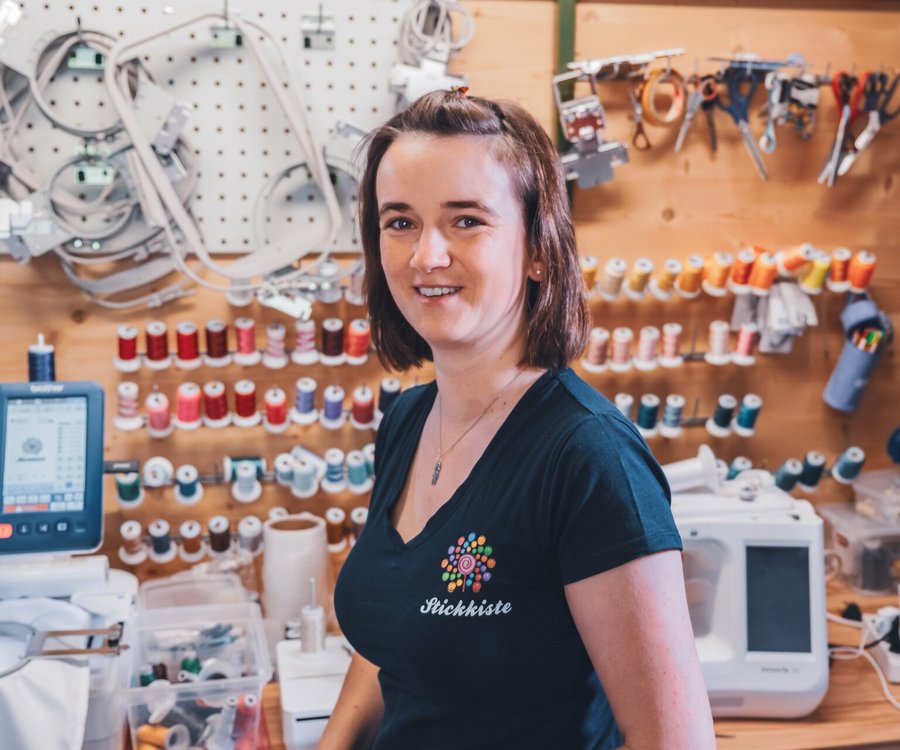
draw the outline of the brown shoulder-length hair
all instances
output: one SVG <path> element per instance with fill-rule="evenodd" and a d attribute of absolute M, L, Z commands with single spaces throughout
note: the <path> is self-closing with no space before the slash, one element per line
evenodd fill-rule
<path fill-rule="evenodd" d="M 523 364 L 550 369 L 564 367 L 585 349 L 589 328 L 589 317 L 565 183 L 558 155 L 546 133 L 528 112 L 516 104 L 466 95 L 464 89 L 427 93 L 367 136 L 362 146 L 367 147 L 360 191 L 360 227 L 366 265 L 365 285 L 373 341 L 383 366 L 399 370 L 421 365 L 423 360 L 432 360 L 431 348 L 402 315 L 391 294 L 381 264 L 379 215 L 375 181 L 382 158 L 392 143 L 405 133 L 421 133 L 439 136 L 477 135 L 491 138 L 494 156 L 507 168 L 522 206 L 529 261 L 542 263 L 544 270 L 540 283 L 528 279 L 526 291 L 527 340 Z"/>

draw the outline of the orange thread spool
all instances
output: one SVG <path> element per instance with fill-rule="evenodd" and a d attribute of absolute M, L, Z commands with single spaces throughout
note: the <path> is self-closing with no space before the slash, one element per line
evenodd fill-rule
<path fill-rule="evenodd" d="M 815 248 L 809 243 L 805 243 L 801 245 L 785 251 L 779 251 L 776 255 L 777 269 L 780 274 L 787 276 L 795 274 L 813 260 L 815 253 Z"/>
<path fill-rule="evenodd" d="M 868 251 L 862 250 L 853 256 L 849 264 L 848 274 L 849 278 L 850 290 L 855 293 L 860 293 L 866 289 L 870 283 L 876 267 L 876 256 Z"/>
<path fill-rule="evenodd" d="M 594 288 L 598 266 L 597 258 L 593 256 L 582 256 L 580 259 L 580 266 L 583 279 L 587 290 L 590 291 Z"/>
<path fill-rule="evenodd" d="M 730 253 L 718 251 L 707 257 L 704 263 L 702 289 L 712 296 L 723 296 L 726 291 L 726 285 L 734 263 L 734 258 Z"/>
<path fill-rule="evenodd" d="M 831 281 L 836 283 L 849 282 L 849 270 L 850 262 L 853 256 L 852 253 L 848 248 L 841 247 L 835 249 L 832 253 L 832 259 L 829 276 Z"/>
<path fill-rule="evenodd" d="M 748 282 L 751 289 L 752 293 L 763 296 L 768 295 L 777 274 L 777 264 L 774 256 L 769 253 L 762 253 L 755 262 Z"/>
<path fill-rule="evenodd" d="M 742 248 L 738 253 L 734 264 L 732 268 L 730 280 L 731 284 L 742 287 L 747 285 L 752 271 L 752 268 L 757 256 L 757 251 L 753 248 Z"/>
<path fill-rule="evenodd" d="M 691 255 L 686 258 L 681 272 L 676 279 L 675 288 L 682 296 L 690 298 L 696 297 L 699 293 L 701 284 L 704 264 L 703 259 L 697 255 Z"/>

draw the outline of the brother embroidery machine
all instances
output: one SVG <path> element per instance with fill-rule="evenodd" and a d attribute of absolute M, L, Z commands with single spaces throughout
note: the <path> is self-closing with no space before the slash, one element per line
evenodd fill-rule
<path fill-rule="evenodd" d="M 118 750 L 121 746 L 125 712 L 119 698 L 127 664 L 118 656 L 123 647 L 123 630 L 132 614 L 138 580 L 124 571 L 110 571 L 106 556 L 68 557 L 73 554 L 96 551 L 101 546 L 103 527 L 103 391 L 98 384 L 86 382 L 33 382 L 21 384 L 0 384 L 0 724 L 3 728 L 2 746 L 24 750 Z"/>
<path fill-rule="evenodd" d="M 697 457 L 663 466 L 672 490 L 672 510 L 683 540 L 685 580 L 692 625 L 714 717 L 797 718 L 811 713 L 823 699 L 828 685 L 828 660 L 823 533 L 823 523 L 809 502 L 796 499 L 776 487 L 769 472 L 748 469 L 729 481 L 720 479 L 715 458 L 708 446 L 702 446 Z"/>

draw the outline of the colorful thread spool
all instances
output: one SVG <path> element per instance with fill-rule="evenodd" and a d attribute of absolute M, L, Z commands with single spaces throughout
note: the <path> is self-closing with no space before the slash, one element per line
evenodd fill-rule
<path fill-rule="evenodd" d="M 182 321 L 176 325 L 176 355 L 175 362 L 176 366 L 182 369 L 195 369 L 201 365 L 201 359 L 199 349 L 199 333 L 196 324 L 190 321 Z"/>
<path fill-rule="evenodd" d="M 682 266 L 681 262 L 675 259 L 667 259 L 655 277 L 649 282 L 649 289 L 652 295 L 659 300 L 666 301 L 671 299 L 677 278 L 682 271 Z"/>
<path fill-rule="evenodd" d="M 368 443 L 363 447 L 362 451 L 366 461 L 366 468 L 369 476 L 374 478 L 375 474 L 375 447 L 374 443 Z"/>
<path fill-rule="evenodd" d="M 624 417 L 630 421 L 632 420 L 632 416 L 634 400 L 633 396 L 631 394 L 623 393 L 617 393 L 614 397 L 614 403 L 616 408 Z"/>
<path fill-rule="evenodd" d="M 139 521 L 131 519 L 122 523 L 119 530 L 122 543 L 118 551 L 119 558 L 124 564 L 132 566 L 141 564 L 147 559 L 147 549 L 142 540 L 142 527 Z"/>
<path fill-rule="evenodd" d="M 159 564 L 165 564 L 174 560 L 177 553 L 176 548 L 172 541 L 170 527 L 168 521 L 161 519 L 156 519 L 150 523 L 148 529 L 151 545 L 149 553 L 151 560 Z"/>
<path fill-rule="evenodd" d="M 234 324 L 236 333 L 237 343 L 237 349 L 233 358 L 236 363 L 243 366 L 252 366 L 260 363 L 262 358 L 262 353 L 258 350 L 256 342 L 256 325 L 254 319 L 243 317 L 236 320 Z"/>
<path fill-rule="evenodd" d="M 295 326 L 295 347 L 291 355 L 291 359 L 295 364 L 304 365 L 308 365 L 316 363 L 319 359 L 319 354 L 316 348 L 316 336 L 315 321 L 311 319 L 307 320 L 297 320 Z"/>
<path fill-rule="evenodd" d="M 240 463 L 251 464 L 255 469 L 255 474 L 257 479 L 262 480 L 266 473 L 266 460 L 262 457 L 257 455 L 235 456 L 230 456 L 226 455 L 223 459 L 223 474 L 225 481 L 234 481 L 237 477 L 237 468 Z"/>
<path fill-rule="evenodd" d="M 368 508 L 361 506 L 357 506 L 351 510 L 350 517 L 351 524 L 354 540 L 358 539 L 364 528 L 368 518 Z"/>
<path fill-rule="evenodd" d="M 802 465 L 800 461 L 794 458 L 788 458 L 779 468 L 776 472 L 774 477 L 775 485 L 784 491 L 789 492 L 794 488 L 798 481 L 802 471 Z"/>
<path fill-rule="evenodd" d="M 256 384 L 250 379 L 241 379 L 234 384 L 235 404 L 235 411 L 232 419 L 235 425 L 242 427 L 252 427 L 260 424 L 262 416 L 257 409 L 256 400 Z"/>
<path fill-rule="evenodd" d="M 770 290 L 777 275 L 777 267 L 775 258 L 771 253 L 764 252 L 759 254 L 753 266 L 748 283 L 751 293 L 758 296 L 768 296 Z"/>
<path fill-rule="evenodd" d="M 613 330 L 612 339 L 611 355 L 608 364 L 609 369 L 615 372 L 625 372 L 631 369 L 632 365 L 631 352 L 631 345 L 633 338 L 633 333 L 631 329 L 624 327 L 618 327 Z"/>
<path fill-rule="evenodd" d="M 238 502 L 246 504 L 257 501 L 260 497 L 262 493 L 262 486 L 257 476 L 257 466 L 253 463 L 249 461 L 237 461 L 235 468 L 235 480 L 231 486 L 231 493 L 233 498 Z"/>
<path fill-rule="evenodd" d="M 662 421 L 659 425 L 659 431 L 662 436 L 669 439 L 677 438 L 682 434 L 682 415 L 686 400 L 681 394 L 669 394 L 666 398 L 663 417 Z"/>
<path fill-rule="evenodd" d="M 799 284 L 801 290 L 810 295 L 817 295 L 821 293 L 824 287 L 827 274 L 829 270 L 831 262 L 830 256 L 826 253 L 820 251 L 816 251 L 811 262 L 803 274 Z"/>
<path fill-rule="evenodd" d="M 295 422 L 302 425 L 307 425 L 312 424 L 318 420 L 319 415 L 314 405 L 317 387 L 317 383 L 312 377 L 302 377 L 297 380 L 295 386 L 295 404 L 291 412 L 291 419 Z"/>
<path fill-rule="evenodd" d="M 708 350 L 703 357 L 708 364 L 719 366 L 727 364 L 731 362 L 732 358 L 728 348 L 730 333 L 730 327 L 727 321 L 719 320 L 715 320 L 710 323 L 709 329 Z"/>
<path fill-rule="evenodd" d="M 763 403 L 761 397 L 756 394 L 748 393 L 743 398 L 734 423 L 733 428 L 736 433 L 743 437 L 748 437 L 753 435 L 755 431 L 755 424 Z"/>
<path fill-rule="evenodd" d="M 374 423 L 374 394 L 370 388 L 366 385 L 359 385 L 352 393 L 352 403 L 350 417 L 351 425 L 356 429 L 360 430 L 371 429 Z"/>
<path fill-rule="evenodd" d="M 610 301 L 617 299 L 621 290 L 627 268 L 627 264 L 625 260 L 621 258 L 611 258 L 605 264 L 602 276 L 600 280 L 598 290 L 601 298 Z"/>
<path fill-rule="evenodd" d="M 269 432 L 275 434 L 283 433 L 288 427 L 290 423 L 288 419 L 287 397 L 285 391 L 279 387 L 275 386 L 268 388 L 264 395 L 264 411 L 263 424 L 265 429 Z"/>
<path fill-rule="evenodd" d="M 730 434 L 734 413 L 737 406 L 737 400 L 733 395 L 727 394 L 723 394 L 718 397 L 716 408 L 713 415 L 708 419 L 705 426 L 710 435 L 716 437 L 726 437 Z"/>
<path fill-rule="evenodd" d="M 737 295 L 747 294 L 749 291 L 749 280 L 752 273 L 752 268 L 757 256 L 757 252 L 754 248 L 748 247 L 741 249 L 737 254 L 727 284 L 728 290 Z"/>
<path fill-rule="evenodd" d="M 184 561 L 190 563 L 197 562 L 203 558 L 206 554 L 206 545 L 202 535 L 202 529 L 200 523 L 195 520 L 187 520 L 182 522 L 179 528 L 180 544 L 178 551 L 179 557 Z"/>
<path fill-rule="evenodd" d="M 200 426 L 201 422 L 200 406 L 201 398 L 201 389 L 196 383 L 186 381 L 179 384 L 176 395 L 176 411 L 174 421 L 174 425 L 180 429 L 193 430 Z"/>
<path fill-rule="evenodd" d="M 168 347 L 167 326 L 161 321 L 150 321 L 145 328 L 145 336 L 146 352 L 144 360 L 146 365 L 153 370 L 160 370 L 168 368 L 172 362 Z"/>
<path fill-rule="evenodd" d="M 141 483 L 140 475 L 134 471 L 130 473 L 119 473 L 114 475 L 114 480 L 118 502 L 120 506 L 128 508 L 134 508 L 140 505 L 144 499 L 144 490 Z"/>
<path fill-rule="evenodd" d="M 586 291 L 590 295 L 594 288 L 596 281 L 596 277 L 598 269 L 598 262 L 595 256 L 589 255 L 580 257 L 580 268 Z"/>
<path fill-rule="evenodd" d="M 287 366 L 289 359 L 286 349 L 286 331 L 283 324 L 276 322 L 268 324 L 266 331 L 266 347 L 262 356 L 262 364 L 266 367 L 272 369 L 281 369 Z"/>
<path fill-rule="evenodd" d="M 662 331 L 662 350 L 658 360 L 661 367 L 674 368 L 683 365 L 683 358 L 680 351 L 681 345 L 682 325 L 672 322 L 664 324 Z"/>
<path fill-rule="evenodd" d="M 752 469 L 752 462 L 748 457 L 742 456 L 736 456 L 729 466 L 728 471 L 726 476 L 726 480 L 732 480 L 738 477 L 741 472 Z"/>
<path fill-rule="evenodd" d="M 797 487 L 805 492 L 810 493 L 815 491 L 824 473 L 826 459 L 824 453 L 814 450 L 807 452 L 804 458 L 801 473 L 798 480 Z"/>
<path fill-rule="evenodd" d="M 868 251 L 860 250 L 853 257 L 850 261 L 848 270 L 849 286 L 850 293 L 858 294 L 862 293 L 868 288 L 876 267 L 876 256 Z"/>
<path fill-rule="evenodd" d="M 722 251 L 716 251 L 705 260 L 701 286 L 704 292 L 715 297 L 721 297 L 726 295 L 728 282 L 734 262 L 734 257 L 729 253 Z"/>
<path fill-rule="evenodd" d="M 153 456 L 144 462 L 142 469 L 142 481 L 145 486 L 153 488 L 158 488 L 169 485 L 173 482 L 175 470 L 172 462 L 162 456 Z"/>
<path fill-rule="evenodd" d="M 735 350 L 731 356 L 731 361 L 740 366 L 750 366 L 755 364 L 755 357 L 753 353 L 759 337 L 758 326 L 752 322 L 746 322 L 741 324 L 738 334 Z"/>
<path fill-rule="evenodd" d="M 826 284 L 830 291 L 838 293 L 846 292 L 850 288 L 849 275 L 849 270 L 850 262 L 853 256 L 852 252 L 847 247 L 839 247 L 832 251 L 830 268 Z"/>
<path fill-rule="evenodd" d="M 338 318 L 328 318 L 322 322 L 322 346 L 319 359 L 322 363 L 328 366 L 338 366 L 344 364 L 346 360 L 344 349 L 344 325 L 342 320 Z"/>
<path fill-rule="evenodd" d="M 345 533 L 346 512 L 342 509 L 337 507 L 331 507 L 326 510 L 325 516 L 326 526 L 327 548 L 330 553 L 339 552 L 346 548 L 347 544 Z"/>
<path fill-rule="evenodd" d="M 636 424 L 641 434 L 646 438 L 653 438 L 657 433 L 657 424 L 660 402 L 659 397 L 653 394 L 644 394 L 639 403 Z"/>
<path fill-rule="evenodd" d="M 376 426 L 379 424 L 384 414 L 394 400 L 401 393 L 401 383 L 397 378 L 387 377 L 381 380 L 379 391 L 378 404 L 375 415 L 376 421 Z"/>
<path fill-rule="evenodd" d="M 370 326 L 367 320 L 361 319 L 354 319 L 350 323 L 347 329 L 345 344 L 345 360 L 347 364 L 358 366 L 363 364 L 367 361 L 370 341 Z"/>
<path fill-rule="evenodd" d="M 43 334 L 39 332 L 37 342 L 28 346 L 28 377 L 30 383 L 55 382 L 55 348 L 46 342 Z"/>
<path fill-rule="evenodd" d="M 607 329 L 600 327 L 595 327 L 591 329 L 587 349 L 582 360 L 582 366 L 589 372 L 597 373 L 605 371 L 607 366 L 608 352 L 610 335 Z"/>
<path fill-rule="evenodd" d="M 137 371 L 141 366 L 141 359 L 138 354 L 137 350 L 138 330 L 135 326 L 125 324 L 118 326 L 117 333 L 117 356 L 113 359 L 114 366 L 119 372 L 128 373 Z"/>
<path fill-rule="evenodd" d="M 203 421 L 204 425 L 211 428 L 221 428 L 232 423 L 232 415 L 228 407 L 226 387 L 222 381 L 208 381 L 203 387 L 204 412 Z"/>
<path fill-rule="evenodd" d="M 344 424 L 346 417 L 343 410 L 343 402 L 345 395 L 343 388 L 334 384 L 327 387 L 323 393 L 323 407 L 320 413 L 319 420 L 324 428 L 332 430 L 340 429 Z"/>
<path fill-rule="evenodd" d="M 263 549 L 263 525 L 261 521 L 257 516 L 249 515 L 241 519 L 238 524 L 238 546 L 248 552 L 255 557 L 262 553 Z"/>
<path fill-rule="evenodd" d="M 165 438 L 171 435 L 174 429 L 174 426 L 171 421 L 171 415 L 169 409 L 169 401 L 165 394 L 158 391 L 153 391 L 147 398 L 145 402 L 145 407 L 147 414 L 147 431 L 150 436 L 158 439 Z"/>
<path fill-rule="evenodd" d="M 864 451 L 855 445 L 846 449 L 838 458 L 831 470 L 832 478 L 842 484 L 849 484 L 859 475 L 865 462 L 866 456 Z"/>
<path fill-rule="evenodd" d="M 121 381 L 117 387 L 117 413 L 113 421 L 116 428 L 123 431 L 133 431 L 141 428 L 144 423 L 143 417 L 139 414 L 139 384 L 129 381 Z"/>
<path fill-rule="evenodd" d="M 363 494 L 367 493 L 372 489 L 373 483 L 369 475 L 366 465 L 366 460 L 362 451 L 356 450 L 348 451 L 346 458 L 348 487 L 351 493 L 356 494 Z"/>
<path fill-rule="evenodd" d="M 316 295 L 316 299 L 325 304 L 332 304 L 338 302 L 342 296 L 342 292 L 339 281 L 340 268 L 336 262 L 330 259 L 319 262 L 318 269 L 321 280 Z"/>
<path fill-rule="evenodd" d="M 337 448 L 331 448 L 326 451 L 324 457 L 326 465 L 326 470 L 325 475 L 321 483 L 322 488 L 327 492 L 334 494 L 341 492 L 346 488 L 346 481 L 344 473 L 344 465 L 345 455 L 343 451 Z"/>
<path fill-rule="evenodd" d="M 292 483 L 295 461 L 293 456 L 289 453 L 282 453 L 277 455 L 273 463 L 273 469 L 276 481 L 279 485 L 287 487 Z"/>
<path fill-rule="evenodd" d="M 809 243 L 803 243 L 803 244 L 785 251 L 778 251 L 775 256 L 776 264 L 779 275 L 790 278 L 802 274 L 807 266 L 813 259 L 815 255 L 815 247 Z"/>
<path fill-rule="evenodd" d="M 682 270 L 675 282 L 675 290 L 677 294 L 683 298 L 689 299 L 693 299 L 699 296 L 701 289 L 701 285 L 704 266 L 703 258 L 697 255 L 688 255 L 683 265 Z"/>
<path fill-rule="evenodd" d="M 231 547 L 231 539 L 230 522 L 228 518 L 220 514 L 209 519 L 207 527 L 209 538 L 210 554 L 215 557 L 227 553 Z"/>
<path fill-rule="evenodd" d="M 643 371 L 649 371 L 657 368 L 657 363 L 660 338 L 660 332 L 658 328 L 654 326 L 645 326 L 640 329 L 637 352 L 633 359 L 633 364 L 636 369 Z"/>
<path fill-rule="evenodd" d="M 212 367 L 224 367 L 230 365 L 232 361 L 232 356 L 229 351 L 227 333 L 227 324 L 221 320 L 214 319 L 207 322 L 205 327 L 206 351 L 202 359 L 206 365 Z"/>
<path fill-rule="evenodd" d="M 315 464 L 305 458 L 294 455 L 294 462 L 291 486 L 291 493 L 299 499 L 307 499 L 312 497 L 318 492 L 319 486 L 319 481 Z"/>
<path fill-rule="evenodd" d="M 628 298 L 637 301 L 645 297 L 650 278 L 654 267 L 650 259 L 641 257 L 636 260 L 627 278 L 627 281 L 623 287 L 623 291 Z"/>
<path fill-rule="evenodd" d="M 199 473 L 195 466 L 189 464 L 185 464 L 178 467 L 175 473 L 175 484 L 174 495 L 177 502 L 183 505 L 191 505 L 195 504 L 201 500 L 205 491 L 199 480 Z"/>

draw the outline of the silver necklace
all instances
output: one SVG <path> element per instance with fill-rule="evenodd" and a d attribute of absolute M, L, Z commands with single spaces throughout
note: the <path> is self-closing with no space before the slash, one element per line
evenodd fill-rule
<path fill-rule="evenodd" d="M 439 454 L 434 465 L 431 481 L 432 486 L 436 485 L 440 475 L 443 459 L 475 426 L 484 416 L 487 412 L 507 390 L 523 371 L 518 369 L 512 379 L 503 387 L 486 407 L 461 435 L 444 451 L 442 447 L 442 402 L 440 394 L 438 392 L 438 403 L 439 425 L 438 430 Z"/>

